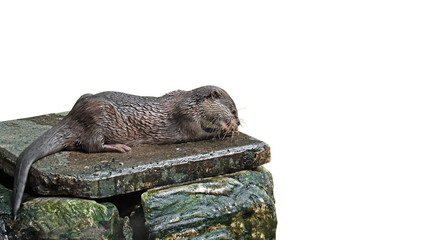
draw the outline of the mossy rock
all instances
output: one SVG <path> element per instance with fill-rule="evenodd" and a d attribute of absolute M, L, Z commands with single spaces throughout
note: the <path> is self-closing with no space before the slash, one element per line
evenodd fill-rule
<path fill-rule="evenodd" d="M 0 184 L 0 215 L 7 215 L 11 214 L 12 210 L 12 190 L 11 190 Z"/>
<path fill-rule="evenodd" d="M 68 198 L 54 198 L 37 198 L 24 203 L 18 214 L 17 220 L 13 226 L 14 231 L 17 235 L 18 239 L 121 239 L 122 223 L 116 206 L 110 203 L 104 203 L 100 204 L 92 200 L 88 200 Z"/>
<path fill-rule="evenodd" d="M 274 204 L 272 175 L 262 166 L 253 171 L 245 171 L 206 179 L 197 182 L 171 187 L 152 189 L 142 194 L 142 202 L 145 218 L 145 224 L 151 235 L 149 239 L 275 239 L 275 233 L 277 222 Z"/>
<path fill-rule="evenodd" d="M 7 223 L 11 221 L 12 201 L 12 191 L 9 189 L 0 184 L 0 240 L 7 239 L 9 239 L 10 234 L 11 236 L 11 231 Z"/>

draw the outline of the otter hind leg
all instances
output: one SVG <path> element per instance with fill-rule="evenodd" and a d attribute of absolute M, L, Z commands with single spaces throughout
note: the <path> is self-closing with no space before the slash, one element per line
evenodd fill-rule
<path fill-rule="evenodd" d="M 122 144 L 111 144 L 98 143 L 94 144 L 88 144 L 82 145 L 82 148 L 85 152 L 90 153 L 109 152 L 118 152 L 122 153 L 131 151 L 131 149 L 129 146 Z"/>
<path fill-rule="evenodd" d="M 104 144 L 103 147 L 103 151 L 112 152 L 120 152 L 122 153 L 131 151 L 131 148 L 129 146 L 122 144 Z"/>
<path fill-rule="evenodd" d="M 124 144 L 115 143 L 113 144 L 106 144 L 104 139 L 102 136 L 98 135 L 98 137 L 90 138 L 88 138 L 84 139 L 80 145 L 82 150 L 88 153 L 110 152 L 118 152 L 122 153 L 131 151 L 130 147 Z"/>

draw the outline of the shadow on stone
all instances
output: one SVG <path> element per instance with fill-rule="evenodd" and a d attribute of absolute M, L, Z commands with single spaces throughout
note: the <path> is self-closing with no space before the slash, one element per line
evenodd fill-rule
<path fill-rule="evenodd" d="M 142 210 L 141 203 L 141 194 L 145 191 L 140 191 L 136 192 L 123 195 L 119 195 L 98 200 L 99 203 L 105 202 L 109 202 L 115 205 L 119 211 L 119 214 L 121 218 L 129 217 L 129 223 L 128 223 L 132 230 L 133 239 L 137 240 L 142 239 L 146 239 L 149 234 L 147 229 L 144 224 L 144 214 Z"/>

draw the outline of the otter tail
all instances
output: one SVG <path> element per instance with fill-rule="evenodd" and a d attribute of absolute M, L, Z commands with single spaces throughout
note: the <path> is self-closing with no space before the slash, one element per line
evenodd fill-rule
<path fill-rule="evenodd" d="M 64 149 L 66 144 L 65 144 L 69 137 L 69 132 L 64 126 L 63 119 L 59 124 L 55 126 L 46 132 L 27 147 L 19 156 L 16 163 L 14 182 L 13 199 L 13 215 L 15 220 L 20 207 L 29 171 L 31 166 L 33 162 L 51 154 L 60 151 Z"/>

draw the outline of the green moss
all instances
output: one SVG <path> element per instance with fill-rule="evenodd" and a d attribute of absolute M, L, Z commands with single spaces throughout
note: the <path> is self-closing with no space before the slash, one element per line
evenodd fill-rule
<path fill-rule="evenodd" d="M 275 234 L 277 222 L 274 209 L 271 209 L 265 205 L 254 208 L 250 211 L 248 213 L 240 214 L 233 216 L 230 228 L 232 232 L 236 233 L 239 238 L 254 239 L 252 240 L 261 239 L 275 239 Z"/>
<path fill-rule="evenodd" d="M 12 210 L 11 205 L 12 207 L 12 190 L 9 189 L 0 184 L 0 215 L 11 214 Z"/>
<path fill-rule="evenodd" d="M 168 187 L 149 190 L 141 195 L 147 230 L 152 233 L 152 239 L 275 239 L 275 230 L 277 222 L 274 205 L 274 199 L 272 195 L 272 177 L 266 169 L 261 168 L 255 171 L 244 171 L 219 177 L 208 178 L 201 181 L 172 187 Z"/>
<path fill-rule="evenodd" d="M 23 204 L 22 208 L 18 215 L 18 220 L 15 229 L 19 237 L 26 239 L 30 239 L 34 237 L 48 239 L 117 239 L 121 230 L 122 226 L 117 208 L 111 203 L 100 204 L 94 201 L 90 200 L 63 198 L 36 198 Z"/>

